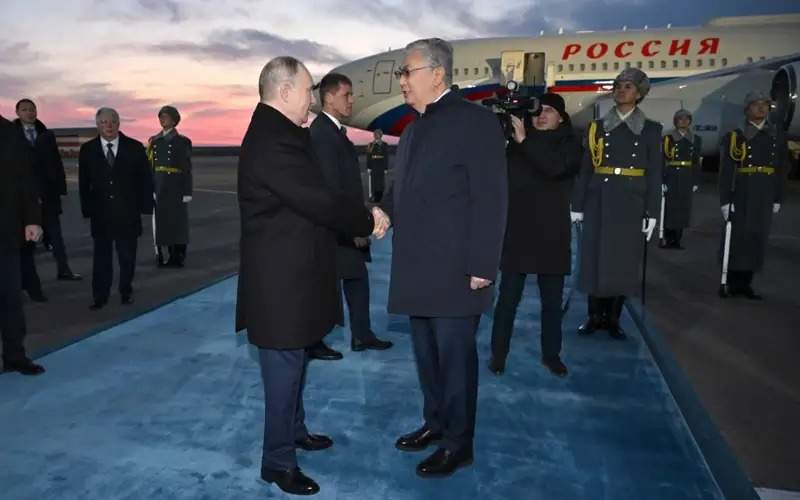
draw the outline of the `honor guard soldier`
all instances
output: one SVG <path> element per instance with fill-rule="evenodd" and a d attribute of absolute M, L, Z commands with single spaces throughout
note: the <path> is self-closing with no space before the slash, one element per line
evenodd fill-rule
<path fill-rule="evenodd" d="M 762 299 L 752 288 L 753 273 L 762 269 L 773 215 L 778 213 L 785 194 L 786 174 L 788 158 L 787 143 L 782 129 L 768 120 L 771 102 L 770 96 L 762 92 L 751 92 L 746 96 L 744 107 L 746 118 L 744 125 L 726 134 L 722 141 L 720 155 L 719 189 L 721 210 L 724 219 L 729 222 L 728 246 L 723 242 L 723 271 L 727 271 L 727 286 L 720 289 L 720 296 L 741 295 L 754 300 Z"/>
<path fill-rule="evenodd" d="M 701 178 L 700 156 L 702 145 L 702 139 L 691 131 L 692 114 L 683 108 L 675 113 L 673 120 L 675 128 L 663 137 L 664 164 L 662 192 L 663 193 L 660 231 L 664 231 L 660 238 L 660 247 L 665 248 L 682 249 L 681 242 L 683 229 L 690 225 L 692 202 L 692 194 L 697 191 Z"/>
<path fill-rule="evenodd" d="M 643 232 L 647 241 L 652 235 L 658 214 L 662 180 L 661 125 L 647 118 L 637 106 L 649 92 L 650 84 L 647 75 L 639 69 L 629 68 L 621 72 L 614 81 L 613 94 L 615 105 L 602 119 L 591 121 L 580 173 L 576 182 L 572 206 L 572 221 L 584 225 L 581 244 L 578 288 L 588 295 L 588 318 L 578 330 L 579 334 L 591 334 L 597 329 L 606 328 L 613 339 L 624 339 L 625 335 L 618 323 L 625 297 L 637 292 L 643 259 Z"/>
<path fill-rule="evenodd" d="M 153 221 L 154 243 L 159 267 L 183 267 L 189 238 L 189 221 L 187 204 L 192 200 L 192 172 L 191 159 L 192 143 L 190 139 L 178 133 L 176 128 L 181 118 L 177 109 L 171 106 L 163 106 L 157 115 L 163 131 L 149 138 L 149 154 L 154 173 L 155 193 L 155 208 Z M 162 247 L 168 246 L 169 258 L 165 263 Z"/>
<path fill-rule="evenodd" d="M 376 129 L 373 133 L 374 141 L 369 144 L 367 148 L 367 167 L 369 178 L 369 187 L 370 201 L 377 203 L 381 201 L 384 189 L 385 181 L 385 175 L 388 168 L 388 146 L 382 139 L 383 133 L 381 129 Z"/>

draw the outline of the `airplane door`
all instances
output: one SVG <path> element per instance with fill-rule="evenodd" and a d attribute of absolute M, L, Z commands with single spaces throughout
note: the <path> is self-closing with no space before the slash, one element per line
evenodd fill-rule
<path fill-rule="evenodd" d="M 545 85 L 545 54 L 540 52 L 535 53 L 525 53 L 524 81 L 524 85 L 533 86 L 541 86 Z"/>
<path fill-rule="evenodd" d="M 376 62 L 375 69 L 373 75 L 373 94 L 390 94 L 391 92 L 395 60 L 385 60 Z"/>
<path fill-rule="evenodd" d="M 523 82 L 525 75 L 524 69 L 525 61 L 525 51 L 503 51 L 501 54 L 501 62 L 502 84 L 504 85 L 510 80 L 514 80 L 518 82 Z"/>

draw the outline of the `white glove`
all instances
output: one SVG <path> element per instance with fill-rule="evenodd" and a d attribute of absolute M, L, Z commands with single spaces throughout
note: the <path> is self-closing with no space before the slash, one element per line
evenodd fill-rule
<path fill-rule="evenodd" d="M 187 203 L 193 200 L 191 195 L 186 195 L 182 197 L 182 201 L 183 203 Z"/>
<path fill-rule="evenodd" d="M 583 212 L 575 212 L 571 211 L 570 214 L 571 221 L 574 225 L 574 223 L 579 223 L 583 221 Z"/>
<path fill-rule="evenodd" d="M 651 239 L 653 233 L 656 225 L 656 218 L 646 218 L 648 219 L 643 219 L 642 224 L 642 232 L 646 234 L 647 242 Z"/>
<path fill-rule="evenodd" d="M 668 190 L 668 186 L 666 184 L 662 184 L 662 193 L 667 193 Z"/>
<path fill-rule="evenodd" d="M 781 206 L 781 204 L 779 203 L 773 203 L 773 212 L 774 214 L 778 214 L 780 210 Z"/>
<path fill-rule="evenodd" d="M 692 192 L 697 192 L 699 190 L 699 186 L 698 185 L 694 185 L 692 189 Z"/>
<path fill-rule="evenodd" d="M 729 220 L 729 218 L 730 214 L 734 212 L 734 208 L 732 204 L 725 204 L 720 207 L 724 220 Z"/>
<path fill-rule="evenodd" d="M 154 191 L 153 193 L 153 200 L 156 201 L 157 199 L 157 195 Z"/>

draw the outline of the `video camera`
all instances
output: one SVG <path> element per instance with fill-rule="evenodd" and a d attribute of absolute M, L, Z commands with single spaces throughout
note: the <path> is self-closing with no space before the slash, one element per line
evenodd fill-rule
<path fill-rule="evenodd" d="M 528 89 L 521 89 L 518 83 L 513 80 L 509 80 L 505 87 L 505 91 L 498 92 L 498 96 L 482 100 L 483 105 L 491 108 L 498 117 L 502 126 L 505 135 L 507 139 L 511 139 L 513 130 L 510 118 L 511 114 L 521 119 L 526 126 L 529 126 L 528 120 L 532 116 L 538 116 L 541 112 L 541 105 L 538 98 L 527 93 Z"/>

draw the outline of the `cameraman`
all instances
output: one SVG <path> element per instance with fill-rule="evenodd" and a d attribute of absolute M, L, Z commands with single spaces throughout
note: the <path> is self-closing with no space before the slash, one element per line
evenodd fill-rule
<path fill-rule="evenodd" d="M 563 98 L 558 94 L 546 93 L 540 98 L 541 112 L 527 123 L 511 114 L 512 137 L 507 146 L 509 197 L 508 218 L 501 263 L 501 279 L 492 332 L 492 357 L 488 368 L 499 376 L 504 370 L 517 307 L 521 298 L 527 274 L 536 273 L 541 299 L 541 338 L 542 362 L 554 375 L 565 376 L 568 370 L 560 358 L 562 340 L 561 319 L 561 302 L 565 275 L 570 273 L 571 245 L 570 199 L 574 178 L 579 170 L 582 151 L 580 140 L 573 132 Z"/>

